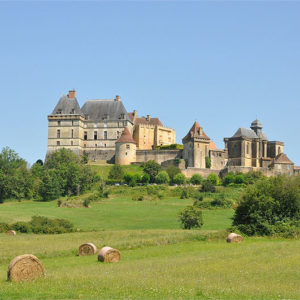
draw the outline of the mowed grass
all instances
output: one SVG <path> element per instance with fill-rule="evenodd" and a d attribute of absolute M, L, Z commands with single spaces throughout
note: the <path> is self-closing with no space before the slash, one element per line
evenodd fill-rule
<path fill-rule="evenodd" d="M 0 222 L 13 223 L 17 221 L 29 221 L 33 215 L 39 215 L 54 218 L 64 218 L 70 220 L 78 229 L 86 231 L 97 230 L 117 230 L 140 229 L 181 229 L 178 219 L 178 212 L 187 205 L 192 204 L 193 199 L 165 198 L 167 199 L 148 201 L 133 201 L 131 197 L 118 196 L 113 198 L 91 203 L 91 208 L 74 208 L 58 207 L 56 201 L 48 202 L 22 201 L 24 202 L 8 202 L 0 205 Z M 228 209 L 224 210 L 203 210 L 204 223 L 203 230 L 220 230 L 228 228 L 231 223 L 231 218 L 233 214 L 233 210 Z"/>
<path fill-rule="evenodd" d="M 137 238 L 143 236 L 144 232 L 129 231 L 125 236 L 123 232 L 113 231 L 103 236 L 99 233 L 77 233 L 60 236 L 53 236 L 49 239 L 45 236 L 38 236 L 40 250 L 44 247 L 45 255 L 39 254 L 47 273 L 45 278 L 33 282 L 13 283 L 6 281 L 7 263 L 1 262 L 0 267 L 0 299 L 16 298 L 29 299 L 37 298 L 42 299 L 217 299 L 299 299 L 300 295 L 299 285 L 300 275 L 300 240 L 277 240 L 257 238 L 246 239 L 242 244 L 227 244 L 224 239 L 203 241 L 193 239 L 192 235 L 199 235 L 200 231 L 181 231 L 183 234 L 169 230 L 156 233 L 154 231 L 146 233 L 149 244 L 139 243 Z M 77 246 L 81 241 L 93 241 L 97 246 L 101 246 L 106 239 L 114 246 L 119 244 L 122 256 L 121 262 L 114 264 L 104 264 L 98 262 L 96 256 L 80 257 L 76 256 Z M 4 239 L 6 247 L 12 249 L 16 248 L 23 254 L 24 247 L 28 247 L 30 243 L 25 244 L 19 243 L 18 239 L 24 239 L 23 234 L 18 237 L 8 237 L 0 235 Z M 125 239 L 130 244 L 140 244 L 141 247 L 131 249 L 121 246 Z M 174 237 L 175 244 L 163 243 L 164 238 L 171 238 L 170 234 Z M 0 255 L 7 255 L 7 249 L 1 250 Z M 34 240 L 36 236 L 28 235 L 28 240 Z M 59 252 L 66 255 L 58 256 Z M 154 245 L 157 240 L 162 241 Z M 33 248 L 37 243 L 33 242 Z"/>
<path fill-rule="evenodd" d="M 167 198 L 156 200 L 133 201 L 131 196 L 125 195 L 114 195 L 109 199 L 91 203 L 91 208 L 59 208 L 56 202 L 8 202 L 0 205 L 0 222 L 29 221 L 34 214 L 54 218 L 64 218 L 70 220 L 80 232 L 58 235 L 17 234 L 15 237 L 0 233 L 0 299 L 220 299 L 300 299 L 300 240 L 293 240 L 258 238 L 246 238 L 242 244 L 228 244 L 225 240 L 226 234 L 225 229 L 231 226 L 232 209 L 203 210 L 204 226 L 199 230 L 182 230 L 177 219 L 178 212 L 187 205 L 192 204 L 192 199 Z M 13 283 L 6 281 L 9 262 L 16 256 L 26 253 L 33 254 L 40 258 L 46 270 L 46 277 L 32 282 Z M 93 242 L 99 249 L 106 245 L 120 249 L 122 258 L 120 262 L 115 264 L 105 264 L 98 262 L 96 256 L 82 257 L 76 256 L 81 243 Z"/>

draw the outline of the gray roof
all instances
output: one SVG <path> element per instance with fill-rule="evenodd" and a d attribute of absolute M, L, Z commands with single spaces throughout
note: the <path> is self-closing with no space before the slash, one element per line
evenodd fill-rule
<path fill-rule="evenodd" d="M 258 137 L 254 131 L 250 129 L 244 128 L 239 128 L 236 132 L 232 137 L 241 137 L 254 138 L 258 138 Z"/>
<path fill-rule="evenodd" d="M 268 139 L 265 133 L 261 131 L 256 135 L 259 135 L 257 136 L 263 140 L 268 140 Z"/>
<path fill-rule="evenodd" d="M 131 121 L 123 104 L 121 101 L 117 101 L 110 99 L 106 99 L 104 100 L 90 100 L 86 101 L 86 102 L 81 109 L 81 110 L 84 115 L 88 115 L 88 119 L 98 121 L 106 119 L 109 120 L 119 120 L 119 119 Z M 122 115 L 124 115 L 123 119 Z"/>
<path fill-rule="evenodd" d="M 255 120 L 251 123 L 251 129 L 252 127 L 255 128 L 262 128 L 262 123 L 257 119 Z"/>
<path fill-rule="evenodd" d="M 63 95 L 55 107 L 51 115 L 64 114 L 82 114 L 81 110 L 76 98 L 70 98 L 66 95 Z"/>

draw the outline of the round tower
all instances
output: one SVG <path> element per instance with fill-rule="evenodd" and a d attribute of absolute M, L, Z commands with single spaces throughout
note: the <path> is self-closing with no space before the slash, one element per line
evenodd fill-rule
<path fill-rule="evenodd" d="M 136 143 L 132 137 L 132 136 L 127 126 L 125 128 L 121 136 L 116 142 L 115 163 L 121 165 L 128 165 L 134 162 L 136 162 Z"/>

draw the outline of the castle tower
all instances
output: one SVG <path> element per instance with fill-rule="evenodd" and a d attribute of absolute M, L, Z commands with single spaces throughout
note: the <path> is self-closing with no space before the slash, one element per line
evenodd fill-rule
<path fill-rule="evenodd" d="M 52 113 L 48 117 L 48 147 L 47 151 L 46 158 L 53 152 L 58 150 L 62 148 L 66 148 L 70 149 L 78 155 L 81 155 L 82 153 L 80 142 L 81 131 L 83 127 L 84 118 L 76 97 L 76 91 L 71 89 L 67 95 L 63 95 L 59 100 Z"/>
<path fill-rule="evenodd" d="M 115 163 L 117 164 L 124 165 L 128 165 L 134 162 L 136 162 L 136 143 L 133 138 L 127 126 L 125 128 L 121 136 L 116 142 Z"/>
<path fill-rule="evenodd" d="M 206 167 L 205 161 L 205 157 L 209 155 L 209 145 L 211 141 L 209 137 L 205 134 L 203 130 L 200 126 L 196 120 L 192 127 L 187 134 L 182 140 L 184 147 L 183 153 L 183 157 L 186 163 L 186 167 L 202 168 Z"/>

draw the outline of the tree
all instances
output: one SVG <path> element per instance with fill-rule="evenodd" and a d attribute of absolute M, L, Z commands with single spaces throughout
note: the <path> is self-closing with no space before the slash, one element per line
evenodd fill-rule
<path fill-rule="evenodd" d="M 181 173 L 180 174 L 176 174 L 173 179 L 173 183 L 180 185 L 184 184 L 186 179 L 185 175 Z"/>
<path fill-rule="evenodd" d="M 185 230 L 186 229 L 190 229 L 195 227 L 199 228 L 202 227 L 203 223 L 202 211 L 198 208 L 195 206 L 188 206 L 182 210 L 179 214 L 179 219 L 181 222 Z"/>
<path fill-rule="evenodd" d="M 143 168 L 144 172 L 148 174 L 150 177 L 150 182 L 155 182 L 155 178 L 161 169 L 161 165 L 156 162 L 153 160 L 149 160 L 149 161 L 143 164 Z"/>
<path fill-rule="evenodd" d="M 206 168 L 209 168 L 210 170 L 211 166 L 211 158 L 207 156 L 205 158 L 205 162 Z"/>
<path fill-rule="evenodd" d="M 155 182 L 159 184 L 165 184 L 169 183 L 170 179 L 168 173 L 166 171 L 162 171 L 160 172 L 159 172 L 157 176 L 155 178 Z"/>
<path fill-rule="evenodd" d="M 149 174 L 145 173 L 145 175 L 144 173 L 141 179 L 141 182 L 144 184 L 148 184 L 150 182 L 150 178 Z"/>
<path fill-rule="evenodd" d="M 62 188 L 59 179 L 55 170 L 52 169 L 45 172 L 42 178 L 42 181 L 40 185 L 39 192 L 39 193 L 43 201 L 48 201 L 56 199 L 62 194 Z"/>
<path fill-rule="evenodd" d="M 203 179 L 203 177 L 199 174 L 194 174 L 191 178 L 190 182 L 194 185 L 200 185 L 202 183 Z"/>
<path fill-rule="evenodd" d="M 261 235 L 271 235 L 279 231 L 281 232 L 288 231 L 291 227 L 295 227 L 299 226 L 300 214 L 300 179 L 282 176 L 259 180 L 254 184 L 247 187 L 242 196 L 242 199 L 238 205 L 234 214 L 233 225 L 245 234 L 252 235 L 256 234 Z"/>
<path fill-rule="evenodd" d="M 119 164 L 116 164 L 112 166 L 109 172 L 108 178 L 111 179 L 116 180 L 120 180 L 120 181 L 122 180 L 124 176 L 124 172 L 122 168 Z"/>
<path fill-rule="evenodd" d="M 167 174 L 168 173 L 170 180 L 171 181 L 173 181 L 174 176 L 181 173 L 181 170 L 176 166 L 170 165 L 172 166 L 169 166 L 166 170 Z"/>
<path fill-rule="evenodd" d="M 216 189 L 213 183 L 207 180 L 204 180 L 202 184 L 201 191 L 202 192 L 209 192 L 213 193 L 216 192 Z"/>

